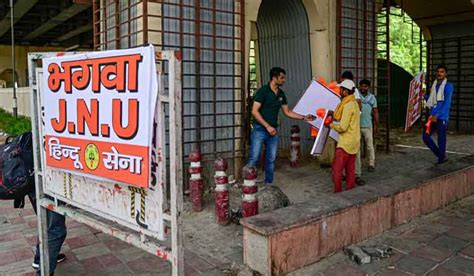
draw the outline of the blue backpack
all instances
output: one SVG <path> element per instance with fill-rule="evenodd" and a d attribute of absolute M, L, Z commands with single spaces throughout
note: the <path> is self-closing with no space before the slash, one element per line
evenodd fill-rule
<path fill-rule="evenodd" d="M 26 195 L 34 191 L 34 164 L 33 157 L 32 136 L 32 132 L 26 132 L 15 138 L 14 139 L 8 138 L 4 145 L 0 145 L 0 171 L 1 175 L 0 182 L 0 199 L 5 200 L 14 200 L 14 208 L 24 208 L 24 199 Z"/>

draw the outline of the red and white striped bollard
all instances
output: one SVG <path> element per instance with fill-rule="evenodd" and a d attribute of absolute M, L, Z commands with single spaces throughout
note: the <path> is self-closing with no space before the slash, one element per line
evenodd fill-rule
<path fill-rule="evenodd" d="M 202 159 L 202 155 L 199 150 L 195 150 L 189 153 L 190 166 L 188 171 L 190 174 L 190 181 L 189 179 L 190 187 L 190 194 L 192 203 L 193 211 L 199 212 L 203 210 L 203 179 L 201 178 L 201 174 L 203 170 L 201 163 Z"/>
<path fill-rule="evenodd" d="M 215 212 L 216 222 L 219 224 L 224 225 L 228 224 L 230 220 L 229 215 L 229 191 L 228 176 L 226 175 L 226 171 L 228 167 L 227 161 L 220 157 L 215 160 L 214 165 L 215 173 L 214 178 L 215 186 Z"/>
<path fill-rule="evenodd" d="M 299 167 L 300 165 L 300 153 L 301 149 L 300 142 L 300 130 L 299 126 L 295 125 L 294 124 L 291 128 L 291 137 L 290 158 L 290 166 L 293 167 Z"/>
<path fill-rule="evenodd" d="M 256 183 L 257 175 L 257 169 L 253 166 L 247 165 L 243 167 L 243 172 L 244 182 L 242 188 L 242 217 L 247 218 L 245 217 L 250 217 L 258 214 L 258 200 L 257 195 L 258 187 Z"/>

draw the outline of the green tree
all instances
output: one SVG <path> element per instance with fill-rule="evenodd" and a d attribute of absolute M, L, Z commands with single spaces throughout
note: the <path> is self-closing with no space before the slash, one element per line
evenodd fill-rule
<path fill-rule="evenodd" d="M 420 29 L 407 14 L 402 12 L 401 9 L 392 7 L 390 17 L 390 61 L 400 66 L 410 73 L 414 75 L 418 73 L 420 69 L 420 55 L 423 55 L 423 69 L 425 70 L 426 43 L 423 41 L 422 53 L 420 53 L 419 37 Z M 379 45 L 379 49 L 383 50 L 383 45 Z M 379 27 L 379 31 L 384 31 L 380 28 L 384 28 L 383 26 Z M 384 58 L 383 56 L 379 54 L 379 58 Z"/>

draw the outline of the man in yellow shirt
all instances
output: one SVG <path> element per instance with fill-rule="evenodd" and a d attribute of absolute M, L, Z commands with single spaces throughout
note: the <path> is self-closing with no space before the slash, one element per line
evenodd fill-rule
<path fill-rule="evenodd" d="M 336 108 L 332 116 L 335 123 L 332 123 L 328 126 L 339 133 L 339 137 L 333 162 L 332 169 L 332 177 L 334 185 L 334 192 L 337 193 L 342 191 L 342 180 L 344 169 L 346 176 L 346 190 L 354 188 L 356 182 L 355 167 L 356 155 L 360 146 L 360 109 L 354 94 L 355 90 L 355 83 L 351 80 L 344 80 L 338 85 L 341 89 L 341 102 Z"/>

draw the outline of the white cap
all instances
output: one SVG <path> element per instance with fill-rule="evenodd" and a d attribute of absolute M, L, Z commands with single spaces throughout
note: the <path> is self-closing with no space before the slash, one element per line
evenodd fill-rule
<path fill-rule="evenodd" d="M 355 83 L 351 80 L 347 79 L 343 81 L 339 84 L 337 84 L 337 87 L 341 87 L 345 88 L 349 90 L 353 90 L 354 86 L 355 88 Z"/>

